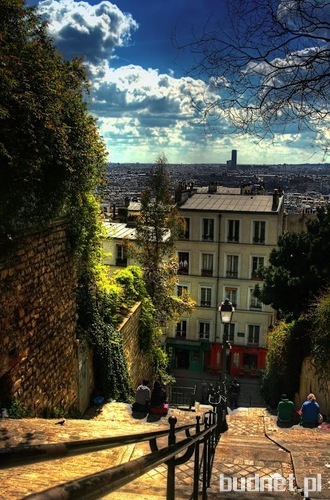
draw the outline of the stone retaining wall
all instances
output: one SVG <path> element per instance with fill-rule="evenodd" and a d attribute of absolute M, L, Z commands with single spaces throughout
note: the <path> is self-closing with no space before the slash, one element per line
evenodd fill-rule
<path fill-rule="evenodd" d="M 7 397 L 17 398 L 21 404 L 31 409 L 31 415 L 38 415 L 45 410 L 56 407 L 66 409 L 77 405 L 78 385 L 78 369 L 75 334 L 76 326 L 76 277 L 73 257 L 68 246 L 66 234 L 66 227 L 63 221 L 57 221 L 47 231 L 31 233 L 14 242 L 15 251 L 5 258 L 0 256 L 0 399 L 5 401 Z"/>
<path fill-rule="evenodd" d="M 320 406 L 321 413 L 327 416 L 327 420 L 330 420 L 330 381 L 325 381 L 318 373 L 317 368 L 313 364 L 311 358 L 305 358 L 303 362 L 301 371 L 299 392 L 296 395 L 295 402 L 298 409 L 305 400 L 306 400 L 309 393 L 314 393 Z M 322 371 L 322 366 L 318 368 Z"/>
<path fill-rule="evenodd" d="M 132 308 L 130 313 L 124 320 L 118 328 L 123 337 L 124 352 L 128 368 L 129 375 L 131 380 L 132 388 L 135 389 L 140 383 L 142 379 L 146 378 L 151 381 L 153 378 L 153 373 L 149 357 L 139 350 L 139 323 L 141 312 L 141 303 L 139 303 Z"/>

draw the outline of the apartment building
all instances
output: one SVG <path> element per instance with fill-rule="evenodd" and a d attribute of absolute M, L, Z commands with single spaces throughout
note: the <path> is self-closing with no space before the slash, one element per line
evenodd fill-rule
<path fill-rule="evenodd" d="M 219 312 L 219 307 L 226 297 L 231 301 L 235 309 L 229 329 L 230 348 L 227 348 L 227 371 L 231 376 L 246 375 L 256 376 L 259 370 L 264 367 L 267 350 L 267 335 L 274 320 L 274 310 L 259 301 L 253 294 L 254 287 L 260 281 L 259 270 L 261 266 L 267 266 L 270 252 L 277 244 L 279 236 L 283 233 L 283 195 L 275 190 L 273 194 L 265 194 L 262 186 L 245 185 L 237 189 L 212 185 L 201 188 L 180 184 L 175 194 L 175 200 L 181 216 L 185 221 L 185 228 L 176 244 L 178 264 L 178 283 L 176 289 L 178 295 L 188 292 L 196 302 L 196 308 L 177 322 L 166 326 L 164 333 L 164 343 L 169 354 L 172 368 L 183 368 L 198 372 L 221 373 L 223 329 Z M 105 224 L 108 236 L 104 243 L 106 254 L 104 262 L 109 265 L 111 271 L 134 263 L 127 255 L 127 245 L 135 241 L 135 229 L 129 224 L 110 221 Z"/>
<path fill-rule="evenodd" d="M 283 195 L 276 190 L 272 195 L 264 194 L 263 190 L 250 185 L 239 188 L 230 188 L 211 186 L 200 189 L 181 185 L 176 193 L 176 200 L 181 217 L 186 221 L 185 229 L 176 245 L 178 260 L 178 276 L 177 295 L 188 292 L 198 305 L 190 315 L 183 316 L 178 323 L 168 326 L 166 333 L 166 347 L 170 356 L 172 368 L 185 368 L 194 371 L 207 371 L 219 373 L 221 369 L 223 329 L 219 312 L 219 307 L 226 297 L 233 303 L 235 310 L 229 329 L 230 348 L 227 348 L 227 372 L 233 376 L 242 375 L 257 375 L 259 370 L 264 367 L 267 348 L 267 334 L 274 321 L 274 312 L 272 308 L 261 303 L 253 294 L 253 289 L 260 279 L 259 268 L 267 265 L 270 252 L 277 245 L 278 239 L 283 231 Z"/>

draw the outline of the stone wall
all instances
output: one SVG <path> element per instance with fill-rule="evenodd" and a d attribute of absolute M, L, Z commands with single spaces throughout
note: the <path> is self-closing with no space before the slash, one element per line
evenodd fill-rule
<path fill-rule="evenodd" d="M 76 279 L 74 261 L 68 246 L 64 221 L 56 221 L 48 231 L 31 233 L 14 242 L 15 252 L 0 259 L 0 400 L 5 401 L 7 397 L 17 398 L 21 404 L 31 409 L 31 415 L 41 415 L 45 410 L 58 407 L 66 410 L 73 406 L 78 406 L 78 369 L 75 334 L 76 326 Z"/>
<path fill-rule="evenodd" d="M 303 362 L 301 371 L 299 392 L 296 394 L 295 401 L 297 408 L 300 408 L 301 404 L 305 401 L 309 393 L 314 393 L 320 406 L 321 413 L 327 416 L 328 421 L 330 418 L 330 381 L 324 381 L 318 373 L 318 371 L 313 364 L 311 358 L 306 358 Z"/>
<path fill-rule="evenodd" d="M 146 378 L 153 381 L 153 372 L 149 357 L 142 353 L 139 348 L 139 323 L 141 312 L 141 304 L 139 303 L 132 308 L 130 313 L 124 320 L 118 328 L 121 333 L 123 338 L 124 352 L 127 363 L 129 376 L 130 376 L 132 387 L 135 390 L 137 386 L 141 383 L 142 379 Z"/>

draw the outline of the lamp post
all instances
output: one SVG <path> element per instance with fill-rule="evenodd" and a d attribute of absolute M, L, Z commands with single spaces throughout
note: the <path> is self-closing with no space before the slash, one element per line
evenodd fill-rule
<path fill-rule="evenodd" d="M 227 297 L 219 308 L 220 315 L 221 317 L 221 321 L 224 326 L 223 340 L 222 345 L 222 355 L 221 378 L 221 387 L 224 395 L 225 393 L 226 368 L 227 360 L 227 354 L 228 340 L 229 326 L 232 320 L 233 313 L 234 311 L 234 307 Z"/>

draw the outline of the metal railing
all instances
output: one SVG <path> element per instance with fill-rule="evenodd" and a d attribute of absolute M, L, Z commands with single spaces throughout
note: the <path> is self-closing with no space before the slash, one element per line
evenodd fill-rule
<path fill-rule="evenodd" d="M 0 451 L 0 468 L 7 468 L 14 467 L 83 454 L 145 441 L 149 441 L 151 452 L 139 458 L 101 471 L 97 473 L 79 478 L 50 488 L 41 492 L 28 495 L 24 499 L 35 500 L 42 500 L 46 498 L 59 499 L 98 499 L 107 494 L 112 492 L 136 479 L 161 464 L 167 464 L 166 500 L 175 500 L 175 467 L 190 460 L 194 455 L 193 468 L 193 488 L 190 498 L 194 500 L 198 500 L 200 492 L 203 500 L 207 499 L 207 489 L 210 485 L 214 454 L 221 435 L 222 423 L 219 419 L 220 414 L 210 410 L 201 416 L 196 416 L 196 424 L 192 424 L 176 427 L 177 419 L 173 415 L 168 418 L 170 428 L 165 430 L 133 435 L 48 444 L 9 448 Z M 158 449 L 157 438 L 168 436 L 168 446 Z M 177 442 L 177 435 L 180 431 L 186 434 L 185 438 Z M 189 434 L 194 429 L 194 435 Z"/>
<path fill-rule="evenodd" d="M 169 398 L 171 406 L 188 406 L 189 410 L 194 406 L 197 386 L 196 385 L 192 387 L 185 386 L 185 387 L 178 386 L 174 386 L 170 387 L 170 391 Z"/>

